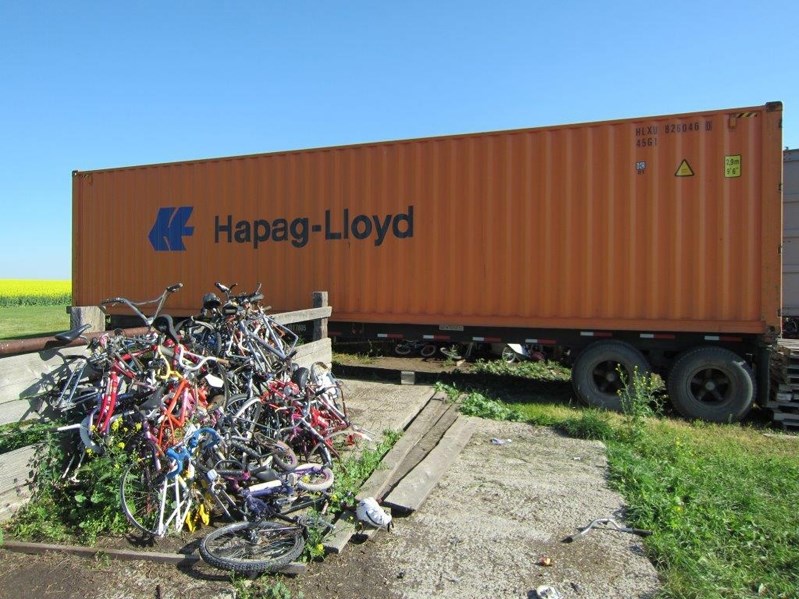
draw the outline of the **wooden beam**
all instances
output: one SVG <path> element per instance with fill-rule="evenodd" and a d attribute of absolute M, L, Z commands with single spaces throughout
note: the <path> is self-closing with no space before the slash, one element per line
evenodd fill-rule
<path fill-rule="evenodd" d="M 322 308 L 314 308 L 277 314 L 270 314 L 269 316 L 279 323 L 284 325 L 314 320 L 321 318 L 329 318 L 332 313 L 332 307 L 324 307 Z"/>
<path fill-rule="evenodd" d="M 112 559 L 121 560 L 140 560 L 177 565 L 190 565 L 202 560 L 198 555 L 135 551 L 127 549 L 119 549 L 53 544 L 23 542 L 6 540 L 0 547 L 13 552 L 40 555 L 50 552 L 66 553 L 83 557 L 93 558 L 97 556 L 106 556 Z M 305 563 L 294 562 L 276 571 L 286 574 L 302 574 L 308 569 Z"/>

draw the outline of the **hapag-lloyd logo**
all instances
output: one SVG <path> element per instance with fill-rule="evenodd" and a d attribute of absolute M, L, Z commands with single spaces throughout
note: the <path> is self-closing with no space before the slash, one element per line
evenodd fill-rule
<path fill-rule="evenodd" d="M 308 244 L 312 236 L 317 234 L 326 241 L 331 241 L 355 239 L 360 241 L 372 239 L 375 246 L 381 246 L 389 235 L 399 239 L 412 238 L 414 231 L 414 207 L 409 205 L 406 212 L 382 215 L 351 214 L 349 209 L 345 208 L 338 215 L 329 210 L 325 211 L 324 224 L 317 222 L 312 223 L 308 217 L 300 217 L 289 220 L 285 218 L 245 220 L 234 220 L 233 215 L 229 214 L 224 217 L 215 216 L 214 243 L 228 243 L 251 244 L 256 249 L 264 243 L 275 243 L 290 242 L 294 247 L 301 248 Z"/>
<path fill-rule="evenodd" d="M 213 224 L 214 243 L 248 244 L 257 250 L 262 244 L 290 242 L 293 247 L 304 248 L 314 236 L 326 241 L 354 240 L 359 241 L 372 240 L 376 247 L 381 246 L 389 236 L 398 239 L 412 238 L 414 234 L 414 206 L 410 204 L 405 212 L 380 215 L 352 214 L 347 207 L 335 214 L 330 210 L 325 210 L 323 222 L 313 222 L 307 217 L 264 219 L 234 219 L 233 214 L 215 215 Z M 187 225 L 194 209 L 190 206 L 164 207 L 158 210 L 154 224 L 147 237 L 155 251 L 185 251 L 184 238 L 193 236 L 195 227 Z"/>
<path fill-rule="evenodd" d="M 188 205 L 183 207 L 164 207 L 159 209 L 153 226 L 149 233 L 148 238 L 155 251 L 182 251 L 186 249 L 183 242 L 183 237 L 193 235 L 194 227 L 186 225 L 194 209 Z"/>

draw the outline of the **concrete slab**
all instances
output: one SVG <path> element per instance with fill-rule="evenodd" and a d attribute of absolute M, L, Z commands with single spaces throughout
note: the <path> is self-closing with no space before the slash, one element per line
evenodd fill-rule
<path fill-rule="evenodd" d="M 384 500 L 384 505 L 404 513 L 416 511 L 423 504 L 438 482 L 446 473 L 450 465 L 457 459 L 460 452 L 468 443 L 471 438 L 476 426 L 476 419 L 460 415 L 455 422 L 446 432 L 438 444 L 391 492 Z"/>
<path fill-rule="evenodd" d="M 392 480 L 401 478 L 399 471 L 405 464 L 409 455 L 413 453 L 430 430 L 437 423 L 448 408 L 448 404 L 436 395 L 428 402 L 405 431 L 403 435 L 384 457 L 379 468 L 375 470 L 362 486 L 357 496 L 358 499 L 373 497 L 379 501 L 388 490 Z M 414 464 L 421 460 L 421 456 Z"/>
<path fill-rule="evenodd" d="M 387 430 L 399 431 L 404 430 L 436 392 L 431 385 L 403 385 L 347 379 L 341 379 L 344 395 L 344 399 L 350 418 L 354 424 L 372 433 L 377 441 L 382 437 L 382 433 Z"/>

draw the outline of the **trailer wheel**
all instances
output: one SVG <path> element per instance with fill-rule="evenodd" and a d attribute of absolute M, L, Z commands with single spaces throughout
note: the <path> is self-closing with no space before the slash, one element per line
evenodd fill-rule
<path fill-rule="evenodd" d="M 756 386 L 753 373 L 749 366 L 741 357 L 729 350 L 717 347 L 701 347 L 686 351 L 677 360 L 668 377 L 667 388 L 671 402 L 677 411 L 685 417 L 691 419 L 699 419 L 712 422 L 735 422 L 741 420 L 751 408 L 755 399 Z"/>
<path fill-rule="evenodd" d="M 650 367 L 644 355 L 628 343 L 618 341 L 599 341 L 585 348 L 577 357 L 572 370 L 572 385 L 579 400 L 587 405 L 621 412 L 622 407 L 618 392 L 624 385 L 621 370 L 628 381 L 632 380 L 635 369 L 642 375 L 650 372 Z"/>

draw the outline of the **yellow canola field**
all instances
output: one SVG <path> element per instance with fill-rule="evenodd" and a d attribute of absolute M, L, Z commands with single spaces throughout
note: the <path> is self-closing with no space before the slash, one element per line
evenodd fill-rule
<path fill-rule="evenodd" d="M 68 305 L 71 301 L 71 280 L 34 280 L 0 279 L 0 307 L 5 307 L 21 305 Z"/>

